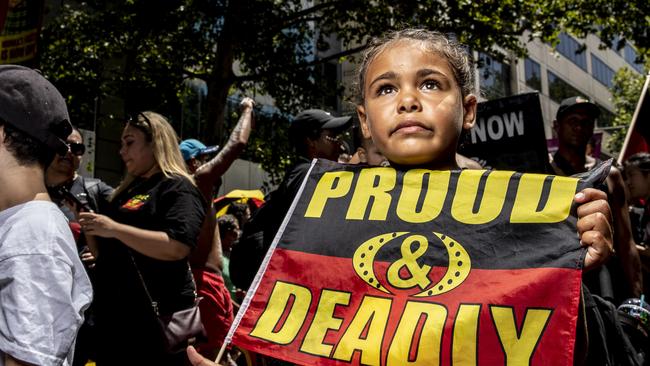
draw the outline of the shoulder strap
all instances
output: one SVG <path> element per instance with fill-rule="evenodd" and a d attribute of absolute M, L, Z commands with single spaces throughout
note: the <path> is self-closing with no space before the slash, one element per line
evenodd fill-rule
<path fill-rule="evenodd" d="M 146 295 L 148 298 L 152 306 L 153 310 L 156 315 L 159 315 L 159 310 L 157 302 L 153 300 L 153 299 L 149 292 L 143 277 L 135 260 L 130 249 L 128 249 L 129 255 L 138 275 L 139 278 L 141 282 Z"/>
<path fill-rule="evenodd" d="M 147 287 L 143 277 L 136 262 L 131 249 L 127 247 L 127 250 L 141 282 L 146 295 L 150 302 L 153 310 L 156 315 L 160 316 L 158 304 L 152 297 Z M 196 283 L 193 276 L 190 265 L 188 260 L 187 262 L 188 270 L 193 283 L 195 288 L 194 293 L 195 303 L 197 299 L 197 290 Z"/>

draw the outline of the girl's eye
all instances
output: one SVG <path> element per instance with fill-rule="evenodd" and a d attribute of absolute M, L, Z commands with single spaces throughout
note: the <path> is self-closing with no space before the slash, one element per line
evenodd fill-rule
<path fill-rule="evenodd" d="M 424 82 L 421 87 L 426 90 L 434 90 L 439 89 L 439 83 L 434 80 L 428 80 Z"/>
<path fill-rule="evenodd" d="M 383 85 L 385 86 L 380 86 L 377 92 L 378 95 L 386 95 L 395 92 L 396 89 L 393 86 L 389 85 Z"/>

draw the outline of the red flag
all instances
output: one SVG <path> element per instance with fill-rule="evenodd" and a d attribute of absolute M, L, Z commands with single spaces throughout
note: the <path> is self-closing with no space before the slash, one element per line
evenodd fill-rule
<path fill-rule="evenodd" d="M 572 365 L 584 249 L 579 246 L 571 206 L 575 192 L 605 178 L 608 169 L 604 166 L 585 179 L 496 171 L 440 171 L 344 166 L 318 160 L 311 169 L 256 278 L 225 342 L 302 365 L 366 364 L 371 365 L 505 364 L 514 362 L 535 365 Z"/>
<path fill-rule="evenodd" d="M 648 90 L 650 82 L 650 75 L 648 75 L 645 82 L 631 122 L 622 148 L 617 162 L 621 164 L 633 154 L 641 152 L 650 152 L 650 97 L 648 94 Z"/>

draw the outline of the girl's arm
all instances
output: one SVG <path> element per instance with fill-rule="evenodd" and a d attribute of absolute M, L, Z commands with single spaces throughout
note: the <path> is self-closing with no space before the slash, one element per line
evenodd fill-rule
<path fill-rule="evenodd" d="M 118 223 L 106 216 L 87 212 L 81 212 L 79 221 L 84 231 L 91 235 L 109 238 L 116 238 L 126 245 L 142 254 L 156 259 L 170 261 L 179 260 L 188 256 L 190 252 L 190 247 L 180 242 L 170 238 L 165 232 L 148 230 L 142 229 L 129 225 Z"/>

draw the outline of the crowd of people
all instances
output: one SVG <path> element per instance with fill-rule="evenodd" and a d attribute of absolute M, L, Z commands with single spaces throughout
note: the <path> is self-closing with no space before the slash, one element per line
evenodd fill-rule
<path fill-rule="evenodd" d="M 159 113 L 144 111 L 129 117 L 122 132 L 120 154 L 127 173 L 115 189 L 98 179 L 82 177 L 77 172 L 84 149 L 82 135 L 72 127 L 62 95 L 36 71 L 18 66 L 0 66 L 0 227 L 0 365 L 84 365 L 91 360 L 98 365 L 213 365 L 236 313 L 314 158 L 349 164 L 435 169 L 481 169 L 478 163 L 456 152 L 461 136 L 474 125 L 478 100 L 473 63 L 463 46 L 436 32 L 411 29 L 391 33 L 373 41 L 365 52 L 359 70 L 357 124 L 351 116 L 337 117 L 320 109 L 308 109 L 294 117 L 288 130 L 296 161 L 262 206 L 235 202 L 219 218 L 212 203 L 224 173 L 243 151 L 255 126 L 253 99 L 243 98 L 240 104 L 240 117 L 224 147 L 208 146 L 195 139 L 180 141 L 170 123 Z M 601 299 L 614 307 L 649 292 L 648 239 L 650 232 L 650 154 L 644 153 L 630 157 L 623 167 L 613 168 L 604 187 L 583 190 L 576 195 L 579 243 L 586 248 L 583 311 L 594 310 L 606 326 L 592 325 L 588 312 L 576 350 L 576 364 L 641 364 L 648 345 L 637 346 L 632 335 L 621 351 L 605 341 L 615 335 L 609 328 L 624 329 L 615 319 L 605 317 L 598 306 Z M 553 125 L 561 145 L 548 164 L 556 175 L 572 175 L 590 170 L 597 161 L 586 150 L 599 114 L 596 105 L 579 96 L 562 101 Z M 199 306 L 204 333 L 172 352 L 169 348 L 159 319 Z M 221 359 L 223 364 L 237 364 L 241 351 L 230 348 Z M 342 135 L 350 130 L 352 148 L 343 149 Z M 638 331 L 650 331 L 648 321 Z M 619 362 L 627 354 L 631 363 Z"/>

